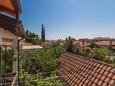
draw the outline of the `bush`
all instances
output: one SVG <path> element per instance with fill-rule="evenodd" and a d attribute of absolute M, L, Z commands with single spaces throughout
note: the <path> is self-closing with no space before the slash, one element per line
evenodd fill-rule
<path fill-rule="evenodd" d="M 13 62 L 15 59 L 14 51 L 11 49 L 7 50 L 6 49 L 6 53 L 5 50 L 2 50 L 2 66 L 4 66 L 4 72 L 7 72 L 8 73 L 12 71 L 12 68 Z"/>
<path fill-rule="evenodd" d="M 75 46 L 73 44 L 73 38 L 69 37 L 67 39 L 66 37 L 65 49 L 65 51 L 69 52 L 74 53 Z"/>
<path fill-rule="evenodd" d="M 22 69 L 21 74 L 21 80 L 25 81 L 25 86 L 60 86 L 58 85 L 63 86 L 62 82 L 57 78 L 53 78 L 53 77 L 57 77 L 56 74 L 57 73 L 52 73 L 56 70 L 58 62 L 58 58 L 64 51 L 63 45 L 62 47 L 59 43 L 52 43 L 54 44 L 49 44 L 44 46 L 44 49 L 40 50 L 29 50 L 23 51 L 22 49 L 21 54 L 20 62 L 21 64 L 21 71 Z M 37 73 L 38 74 L 33 74 L 29 73 L 29 68 L 31 71 L 31 66 L 33 65 L 33 61 L 32 63 L 31 59 L 35 59 L 35 64 L 39 64 L 42 68 L 41 67 L 42 71 Z M 49 80 L 46 80 L 47 79 Z"/>
<path fill-rule="evenodd" d="M 50 73 L 52 74 L 48 77 L 45 77 L 40 74 L 34 75 L 29 74 L 23 70 L 21 71 L 21 75 L 20 79 L 24 81 L 25 86 L 64 86 L 63 83 L 58 77 L 55 73 Z"/>
<path fill-rule="evenodd" d="M 74 54 L 81 55 L 82 55 L 82 48 L 81 50 L 80 46 L 76 46 L 74 52 L 76 53 Z"/>
<path fill-rule="evenodd" d="M 95 50 L 95 54 L 94 59 L 101 60 L 105 60 L 107 56 L 110 56 L 110 51 L 106 48 L 96 48 Z"/>
<path fill-rule="evenodd" d="M 110 52 L 112 51 L 107 48 L 101 47 L 92 47 L 94 48 L 86 47 L 82 48 L 79 46 L 75 46 L 75 48 L 74 52 L 78 55 L 84 56 L 90 58 L 103 61 L 109 63 L 115 63 L 111 60 L 110 56 L 114 55 L 113 52 Z"/>
<path fill-rule="evenodd" d="M 101 47 L 93 42 L 88 46 L 91 48 L 99 48 Z"/>

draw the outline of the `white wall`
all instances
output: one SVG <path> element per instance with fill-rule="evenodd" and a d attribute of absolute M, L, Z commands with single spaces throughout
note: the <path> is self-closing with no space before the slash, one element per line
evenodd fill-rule
<path fill-rule="evenodd" d="M 17 36 L 12 33 L 8 31 L 3 29 L 4 28 L 0 28 L 0 45 L 2 45 L 2 38 L 14 39 L 16 42 L 18 38 L 17 37 Z"/>

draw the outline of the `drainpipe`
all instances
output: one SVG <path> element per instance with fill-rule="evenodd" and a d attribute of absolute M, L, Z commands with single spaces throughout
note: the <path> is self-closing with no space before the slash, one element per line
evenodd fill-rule
<path fill-rule="evenodd" d="M 2 53 L 1 45 L 0 46 L 0 83 L 2 83 L 2 54 L 1 51 Z"/>
<path fill-rule="evenodd" d="M 6 70 L 5 72 L 6 68 L 6 61 L 7 55 L 6 57 L 7 50 L 7 46 L 5 46 L 4 59 L 4 75 L 6 74 Z M 6 80 L 5 76 L 4 77 L 4 81 L 6 84 Z"/>
<path fill-rule="evenodd" d="M 19 60 L 20 53 L 18 52 L 20 51 L 19 42 L 25 38 L 21 38 L 23 39 L 18 39 L 17 45 L 18 55 L 18 82 L 21 80 L 19 78 L 20 64 L 20 60 L 19 62 L 20 58 Z M 20 83 L 17 84 L 19 85 L 17 86 L 20 86 Z"/>

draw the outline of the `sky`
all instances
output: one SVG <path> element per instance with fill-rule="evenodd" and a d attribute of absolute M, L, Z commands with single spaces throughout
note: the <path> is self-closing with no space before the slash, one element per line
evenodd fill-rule
<path fill-rule="evenodd" d="M 73 37 L 77 39 L 81 38 L 85 38 L 104 37 L 110 37 L 115 38 L 115 0 L 21 0 L 22 8 L 22 10 L 21 19 L 23 23 L 26 30 L 28 30 L 27 29 L 40 35 L 41 33 L 41 25 L 44 24 L 46 31 L 46 38 L 50 40 L 60 39 L 64 39 L 69 36 Z"/>

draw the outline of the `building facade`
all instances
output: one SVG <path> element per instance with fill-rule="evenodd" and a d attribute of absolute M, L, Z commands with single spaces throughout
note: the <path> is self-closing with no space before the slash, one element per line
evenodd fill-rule
<path fill-rule="evenodd" d="M 23 39 L 25 35 L 24 29 L 22 23 L 19 18 L 22 11 L 21 9 L 20 0 L 0 0 L 0 86 L 14 86 L 14 85 L 16 86 L 16 82 L 18 81 L 19 65 L 19 41 L 22 37 Z"/>

